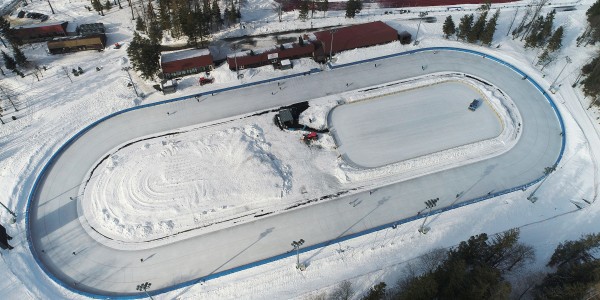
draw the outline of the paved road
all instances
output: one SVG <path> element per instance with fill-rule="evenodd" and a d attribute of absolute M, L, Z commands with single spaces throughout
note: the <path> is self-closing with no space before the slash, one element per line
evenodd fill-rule
<path fill-rule="evenodd" d="M 554 165 L 562 150 L 561 128 L 556 115 L 549 103 L 532 84 L 510 69 L 483 56 L 454 51 L 430 51 L 381 60 L 376 70 L 371 62 L 286 80 L 284 91 L 275 95 L 270 92 L 279 90 L 275 82 L 217 94 L 200 103 L 193 99 L 154 106 L 117 115 L 88 130 L 64 149 L 38 180 L 31 197 L 28 215 L 28 235 L 32 252 L 44 270 L 60 284 L 84 294 L 115 295 L 136 295 L 136 284 L 152 282 L 152 291 L 169 289 L 176 285 L 291 251 L 290 241 L 303 238 L 308 246 L 399 220 L 414 217 L 427 199 L 439 197 L 438 208 L 450 205 L 457 193 L 464 192 L 463 201 L 487 195 L 490 191 L 500 191 L 531 182 L 542 176 L 545 167 Z M 77 210 L 77 202 L 69 199 L 77 196 L 78 187 L 89 168 L 112 148 L 131 139 L 158 132 L 346 91 L 348 82 L 355 82 L 350 88 L 359 88 L 437 71 L 457 71 L 475 75 L 495 84 L 514 100 L 524 120 L 522 138 L 510 151 L 494 158 L 388 186 L 372 193 L 366 192 L 260 219 L 252 222 L 150 249 L 136 251 L 111 248 L 91 237 L 84 228 Z M 364 76 L 373 72 L 374 76 Z"/>

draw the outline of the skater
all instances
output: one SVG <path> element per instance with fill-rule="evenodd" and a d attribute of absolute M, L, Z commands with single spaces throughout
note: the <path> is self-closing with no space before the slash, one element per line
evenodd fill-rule
<path fill-rule="evenodd" d="M 422 69 L 424 72 L 425 67 L 426 66 L 422 65 Z"/>

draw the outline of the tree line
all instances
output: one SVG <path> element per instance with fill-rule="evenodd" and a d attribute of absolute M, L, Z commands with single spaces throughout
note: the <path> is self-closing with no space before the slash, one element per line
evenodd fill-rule
<path fill-rule="evenodd" d="M 590 97 L 593 99 L 590 106 L 599 104 L 600 94 L 600 52 L 599 50 L 593 58 L 581 68 L 581 76 L 585 76 L 581 82 L 583 91 L 586 97 Z M 578 47 L 581 43 L 585 45 L 589 44 L 593 45 L 600 40 L 600 0 L 592 5 L 587 11 L 586 14 L 588 25 L 583 34 L 577 38 Z"/>
<path fill-rule="evenodd" d="M 456 26 L 451 16 L 447 17 L 443 25 L 443 31 L 445 38 L 449 38 L 455 34 L 457 40 L 466 41 L 470 43 L 475 43 L 479 42 L 482 45 L 490 46 L 492 42 L 500 13 L 500 9 L 496 10 L 489 20 L 487 19 L 491 5 L 489 3 L 483 5 L 478 9 L 480 12 L 475 21 L 475 14 L 469 14 L 465 15 L 460 19 L 460 23 Z"/>
<path fill-rule="evenodd" d="M 600 247 L 600 234 L 587 234 L 577 240 L 560 243 L 547 263 L 548 273 L 525 273 L 524 269 L 534 260 L 535 254 L 532 246 L 519 242 L 520 230 L 512 229 L 505 232 L 491 236 L 484 233 L 473 236 L 448 250 L 436 249 L 420 257 L 416 264 L 409 264 L 403 278 L 390 288 L 384 281 L 373 285 L 359 300 L 374 300 L 393 299 L 397 300 L 456 299 L 519 299 L 523 298 L 544 299 L 594 299 L 600 292 L 600 261 L 597 257 Z M 311 299 L 343 300 L 354 299 L 356 292 L 349 281 L 343 281 L 329 293 L 323 293 L 312 297 Z M 515 278 L 523 284 L 514 289 L 509 277 Z"/>

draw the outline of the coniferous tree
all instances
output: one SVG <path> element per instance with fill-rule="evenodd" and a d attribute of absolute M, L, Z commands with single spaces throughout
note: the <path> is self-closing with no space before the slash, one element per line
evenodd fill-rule
<path fill-rule="evenodd" d="M 104 16 L 103 10 L 105 9 L 100 1 L 101 0 L 92 0 L 92 6 L 100 15 Z"/>
<path fill-rule="evenodd" d="M 142 77 L 146 79 L 152 79 L 159 70 L 160 45 L 151 41 L 150 39 L 142 37 L 136 32 L 134 32 L 134 36 L 127 50 L 128 55 L 135 70 L 142 73 Z"/>
<path fill-rule="evenodd" d="M 469 15 L 465 15 L 461 18 L 460 23 L 458 27 L 457 34 L 457 39 L 466 40 L 467 37 L 473 25 L 474 16 L 475 15 L 471 14 Z"/>
<path fill-rule="evenodd" d="M 161 41 L 163 36 L 163 32 L 159 22 L 157 22 L 159 21 L 155 19 L 150 21 L 148 25 L 148 36 L 150 40 L 154 43 L 160 44 Z"/>
<path fill-rule="evenodd" d="M 223 24 L 223 19 L 221 15 L 221 11 L 218 2 L 218 0 L 213 0 L 211 11 L 211 14 L 213 22 L 217 28 L 218 30 Z"/>
<path fill-rule="evenodd" d="M 363 297 L 362 296 L 362 300 L 379 300 L 383 299 L 386 294 L 386 284 L 385 282 L 381 282 L 371 287 L 367 294 Z"/>
<path fill-rule="evenodd" d="M 497 21 L 499 17 L 500 11 L 500 9 L 498 9 L 487 23 L 484 30 L 481 35 L 480 39 L 483 45 L 487 45 L 487 46 L 491 45 L 495 31 L 496 31 Z"/>
<path fill-rule="evenodd" d="M 23 52 L 16 46 L 14 44 L 12 47 L 13 49 L 14 59 L 19 66 L 23 67 L 27 65 L 27 59 Z"/>
<path fill-rule="evenodd" d="M 484 31 L 488 12 L 488 10 L 484 11 L 479 15 L 477 20 L 473 25 L 471 29 L 467 35 L 467 41 L 471 43 L 473 43 L 480 39 L 480 37 L 483 32 Z"/>
<path fill-rule="evenodd" d="M 443 30 L 445 38 L 450 38 L 448 37 L 454 34 L 455 34 L 456 30 L 454 22 L 451 16 L 448 16 L 445 21 L 443 25 Z"/>
<path fill-rule="evenodd" d="M 590 43 L 594 43 L 600 40 L 600 0 L 597 0 L 586 12 L 587 20 L 589 25 L 589 29 L 587 34 L 587 38 Z"/>
<path fill-rule="evenodd" d="M 163 30 L 171 30 L 172 26 L 171 19 L 171 15 L 169 14 L 170 8 L 170 1 L 162 0 L 163 1 L 159 1 L 159 15 L 160 25 Z"/>
<path fill-rule="evenodd" d="M 7 69 L 12 71 L 16 73 L 17 68 L 17 64 L 14 58 L 13 58 L 3 51 L 2 50 L 2 55 L 4 60 L 4 64 Z"/>
<path fill-rule="evenodd" d="M 306 21 L 308 17 L 309 9 L 309 0 L 301 0 L 299 8 L 299 19 L 302 21 Z"/>
<path fill-rule="evenodd" d="M 552 35 L 548 41 L 547 48 L 548 52 L 552 52 L 556 51 L 561 48 L 562 44 L 563 34 L 564 29 L 561 25 Z"/>
<path fill-rule="evenodd" d="M 576 241 L 569 241 L 559 244 L 547 265 L 556 268 L 556 271 L 547 275 L 541 284 L 536 287 L 535 298 L 540 299 L 592 299 L 590 296 L 598 293 L 598 282 L 600 282 L 600 261 L 595 255 L 600 249 L 600 234 L 590 234 L 583 237 Z"/>
<path fill-rule="evenodd" d="M 321 0 L 323 1 L 319 2 L 319 10 L 322 11 L 323 11 L 324 15 L 323 15 L 324 17 L 329 8 L 329 4 L 328 0 Z"/>
<path fill-rule="evenodd" d="M 551 12 L 546 15 L 539 31 L 537 39 L 537 45 L 538 47 L 543 46 L 552 32 L 553 23 L 555 16 L 555 10 L 552 10 Z"/>
<path fill-rule="evenodd" d="M 538 43 L 539 33 L 543 25 L 544 21 L 543 15 L 539 17 L 535 21 L 534 20 L 530 26 L 529 34 L 525 39 L 525 48 L 534 48 L 538 46 Z"/>
<path fill-rule="evenodd" d="M 17 38 L 13 35 L 10 29 L 10 22 L 5 19 L 4 17 L 0 17 L 0 35 L 2 35 L 5 39 L 9 41 L 10 44 L 17 44 L 18 42 Z"/>
<path fill-rule="evenodd" d="M 146 27 L 142 18 L 137 18 L 136 21 L 136 25 L 135 29 L 138 31 L 142 31 L 144 32 L 146 31 Z"/>
<path fill-rule="evenodd" d="M 360 0 L 349 0 L 346 5 L 346 12 L 345 17 L 348 18 L 354 18 L 362 9 L 362 1 Z"/>

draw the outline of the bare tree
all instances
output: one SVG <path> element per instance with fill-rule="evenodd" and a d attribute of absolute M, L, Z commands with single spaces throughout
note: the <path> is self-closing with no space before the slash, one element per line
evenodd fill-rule
<path fill-rule="evenodd" d="M 355 291 L 353 290 L 351 282 L 350 282 L 346 280 L 342 282 L 341 282 L 332 293 L 328 298 L 328 300 L 350 300 L 355 293 Z"/>

